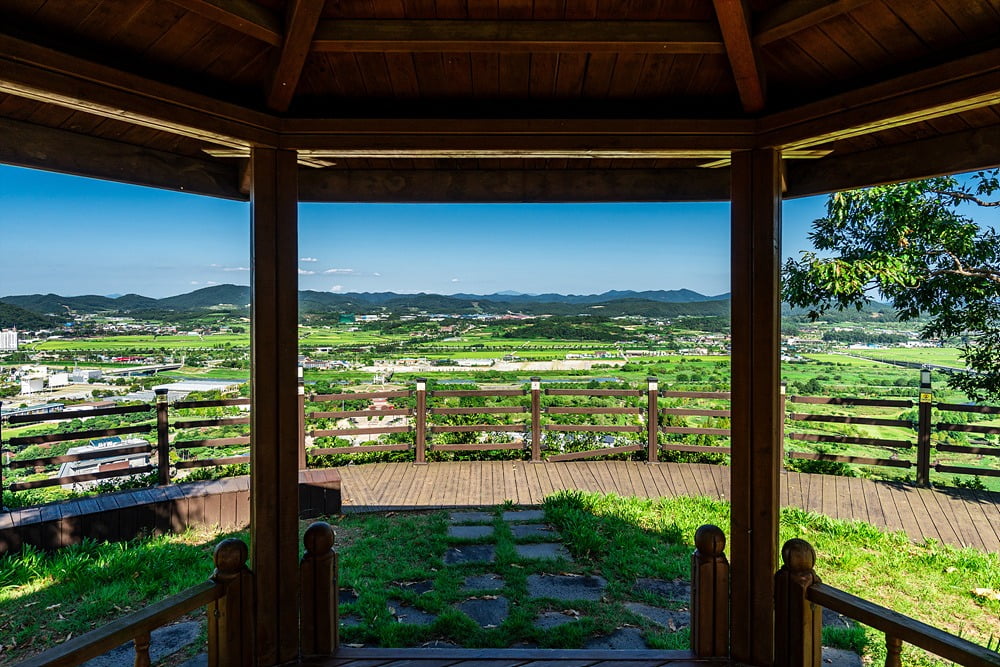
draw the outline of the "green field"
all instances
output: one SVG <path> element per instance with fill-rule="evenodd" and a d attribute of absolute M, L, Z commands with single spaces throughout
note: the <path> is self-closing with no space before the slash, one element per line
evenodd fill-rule
<path fill-rule="evenodd" d="M 858 350 L 850 353 L 874 359 L 883 359 L 889 361 L 902 361 L 931 364 L 964 368 L 965 364 L 960 357 L 960 350 L 956 348 L 894 348 L 890 349 Z"/>

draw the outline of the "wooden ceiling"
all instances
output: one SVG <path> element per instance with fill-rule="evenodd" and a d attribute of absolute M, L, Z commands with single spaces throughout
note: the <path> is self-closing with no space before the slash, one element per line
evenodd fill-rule
<path fill-rule="evenodd" d="M 277 146 L 300 150 L 303 200 L 491 200 L 726 199 L 729 151 L 774 146 L 785 154 L 788 196 L 997 165 L 1000 153 L 1000 0 L 0 0 L 0 161 L 228 197 L 246 197 L 245 159 L 251 146 Z"/>

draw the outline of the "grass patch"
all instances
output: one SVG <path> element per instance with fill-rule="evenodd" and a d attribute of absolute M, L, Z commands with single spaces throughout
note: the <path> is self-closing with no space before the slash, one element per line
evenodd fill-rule
<path fill-rule="evenodd" d="M 581 648 L 588 640 L 626 626 L 639 627 L 649 647 L 667 649 L 686 648 L 690 639 L 686 627 L 673 632 L 626 610 L 625 603 L 636 602 L 684 611 L 687 600 L 669 600 L 633 589 L 637 579 L 686 580 L 695 529 L 704 522 L 728 527 L 729 503 L 700 498 L 642 499 L 569 491 L 549 496 L 543 505 L 545 516 L 574 560 L 527 560 L 517 555 L 516 543 L 553 541 L 548 535 L 516 540 L 501 514 L 509 505 L 493 508 L 484 524 L 493 526 L 493 535 L 473 540 L 448 537 L 448 513 L 434 512 L 352 515 L 332 518 L 337 532 L 341 586 L 358 592 L 356 601 L 341 605 L 341 614 L 359 620 L 358 625 L 341 629 L 344 643 L 391 646 L 419 646 L 437 639 L 472 648 L 532 645 L 548 648 Z M 19 555 L 0 557 L 0 657 L 13 662 L 206 579 L 211 572 L 211 548 L 223 535 L 190 532 L 182 535 L 146 538 L 120 544 L 87 543 L 45 555 L 30 549 Z M 914 545 L 901 533 L 884 533 L 864 523 L 840 521 L 795 509 L 783 509 L 781 517 L 781 540 L 799 536 L 812 542 L 819 555 L 817 572 L 827 583 L 985 645 L 997 644 L 1000 602 L 974 594 L 974 588 L 1000 589 L 1000 556 L 928 542 Z M 602 601 L 564 601 L 528 596 L 528 578 L 537 574 L 597 575 L 608 581 Z M 876 663 L 885 657 L 881 634 L 861 626 L 824 629 L 824 644 L 857 651 Z M 501 595 L 509 601 L 508 618 L 496 627 L 481 627 L 457 607 L 465 600 Z M 494 563 L 444 563 L 446 550 L 474 543 L 495 546 Z M 503 588 L 462 591 L 467 576 L 499 574 Z M 579 619 L 557 627 L 541 628 L 535 619 L 549 611 Z M 434 616 L 426 626 L 400 623 L 395 615 L 411 609 Z M 905 665 L 944 665 L 910 646 L 905 648 Z M 407 585 L 429 581 L 429 591 Z"/>

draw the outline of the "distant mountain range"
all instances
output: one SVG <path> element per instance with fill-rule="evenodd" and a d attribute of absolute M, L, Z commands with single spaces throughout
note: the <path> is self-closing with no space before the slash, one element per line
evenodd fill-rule
<path fill-rule="evenodd" d="M 435 294 L 401 294 L 393 292 L 337 293 L 305 290 L 299 292 L 300 311 L 304 314 L 335 313 L 364 313 L 374 311 L 448 313 L 514 313 L 563 315 L 594 314 L 613 316 L 630 314 L 667 317 L 681 315 L 729 315 L 729 295 L 705 296 L 689 289 L 648 291 L 611 291 L 596 295 L 524 294 L 505 292 L 484 295 L 466 294 L 441 295 Z M 17 295 L 0 298 L 0 302 L 39 316 L 54 316 L 62 320 L 73 314 L 114 313 L 140 316 L 160 311 L 188 312 L 212 309 L 245 311 L 250 301 L 250 287 L 233 285 L 219 285 L 160 299 L 131 294 L 114 297 L 94 295 L 67 297 L 54 294 Z"/>

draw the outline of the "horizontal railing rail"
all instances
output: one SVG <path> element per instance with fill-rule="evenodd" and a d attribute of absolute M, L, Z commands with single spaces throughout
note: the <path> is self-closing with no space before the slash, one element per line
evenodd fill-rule
<path fill-rule="evenodd" d="M 153 406 L 149 404 L 141 404 L 116 407 L 98 408 L 83 410 L 65 410 L 51 413 L 18 415 L 13 415 L 7 418 L 9 424 L 27 424 L 45 421 L 57 421 L 83 419 L 99 416 L 130 414 L 153 411 Z"/>

